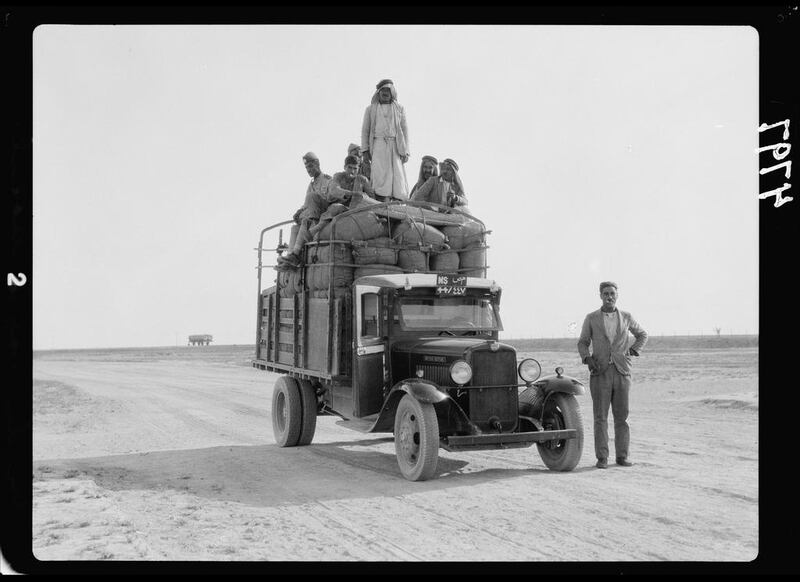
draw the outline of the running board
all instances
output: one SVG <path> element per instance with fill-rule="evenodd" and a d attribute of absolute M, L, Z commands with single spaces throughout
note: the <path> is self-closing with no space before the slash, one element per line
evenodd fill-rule
<path fill-rule="evenodd" d="M 374 425 L 378 417 L 378 413 L 360 418 L 353 418 L 347 419 L 341 418 L 335 422 L 335 424 L 358 432 L 369 433 Z"/>

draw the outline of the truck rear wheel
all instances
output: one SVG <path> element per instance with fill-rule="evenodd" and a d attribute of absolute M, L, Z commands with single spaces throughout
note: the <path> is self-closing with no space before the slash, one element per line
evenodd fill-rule
<path fill-rule="evenodd" d="M 571 471 L 577 466 L 582 454 L 584 436 L 582 414 L 576 398 L 572 394 L 553 393 L 545 404 L 542 422 L 544 430 L 576 429 L 577 433 L 576 438 L 572 439 L 555 440 L 537 443 L 537 447 L 544 463 L 549 469 L 557 471 Z"/>
<path fill-rule="evenodd" d="M 438 422 L 433 404 L 421 402 L 407 393 L 401 399 L 395 415 L 394 426 L 395 445 L 397 461 L 401 472 L 405 478 L 411 481 L 420 481 L 430 479 L 435 473 L 438 461 L 439 437 Z"/>
<path fill-rule="evenodd" d="M 276 380 L 274 387 L 272 401 L 272 412 L 271 416 L 275 441 L 281 447 L 289 447 L 296 446 L 301 435 L 302 423 L 302 407 L 300 390 L 297 381 L 293 378 L 283 375 Z"/>
<path fill-rule="evenodd" d="M 315 432 L 317 416 L 317 402 L 316 393 L 310 381 L 302 379 L 297 381 L 301 398 L 302 412 L 302 418 L 300 434 L 297 445 L 302 446 L 308 445 L 312 442 Z"/>

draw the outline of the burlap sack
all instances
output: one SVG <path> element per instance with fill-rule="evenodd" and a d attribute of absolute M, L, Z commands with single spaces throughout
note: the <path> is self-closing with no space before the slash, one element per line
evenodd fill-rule
<path fill-rule="evenodd" d="M 336 262 L 338 264 L 349 264 L 353 263 L 352 248 L 349 243 L 328 243 L 323 240 L 316 244 L 308 247 L 308 264 Z"/>
<path fill-rule="evenodd" d="M 376 211 L 382 216 L 386 216 L 399 221 L 410 220 L 425 222 L 434 226 L 455 225 L 461 224 L 470 218 L 458 213 L 446 214 L 439 211 L 430 209 L 423 207 L 417 207 L 406 205 L 394 205 Z"/>
<path fill-rule="evenodd" d="M 307 280 L 307 285 L 310 290 L 326 289 L 329 288 L 331 279 L 331 264 L 310 264 L 306 266 Z M 333 287 L 340 287 L 350 286 L 353 280 L 354 266 L 335 266 L 333 269 Z"/>
<path fill-rule="evenodd" d="M 486 245 L 475 245 L 467 249 L 459 251 L 460 274 L 470 276 L 481 277 L 485 277 L 486 272 L 485 268 L 486 260 Z"/>
<path fill-rule="evenodd" d="M 393 265 L 397 264 L 397 250 L 391 247 L 393 244 L 392 240 L 387 237 L 381 237 L 364 241 L 354 241 L 352 249 L 353 262 L 360 265 L 373 264 L 382 264 Z"/>
<path fill-rule="evenodd" d="M 448 244 L 451 249 L 464 249 L 473 245 L 479 245 L 484 243 L 486 232 L 484 226 L 476 220 L 468 219 L 462 225 L 446 226 L 441 227 L 441 231 L 446 235 Z"/>
<path fill-rule="evenodd" d="M 392 240 L 399 244 L 412 246 L 415 245 L 430 245 L 435 249 L 444 249 L 448 247 L 446 238 L 442 231 L 429 224 L 415 221 L 410 221 L 406 220 L 396 225 L 392 232 Z"/>
<path fill-rule="evenodd" d="M 329 298 L 329 289 L 316 289 L 309 292 L 310 297 L 314 298 L 325 299 Z M 335 287 L 333 290 L 333 294 L 334 298 L 338 298 L 342 297 L 346 295 L 351 292 L 351 287 Z"/>
<path fill-rule="evenodd" d="M 424 272 L 428 271 L 428 266 L 427 253 L 419 250 L 400 250 L 398 253 L 397 265 L 405 271 L 412 272 Z"/>
<path fill-rule="evenodd" d="M 339 218 L 335 224 L 335 231 L 334 240 L 350 241 L 357 240 L 366 240 L 388 236 L 389 229 L 387 220 L 379 217 L 377 214 L 371 211 L 365 211 Z M 316 238 L 317 241 L 330 240 L 333 223 L 331 222 L 324 226 Z"/>
<path fill-rule="evenodd" d="M 290 297 L 297 293 L 302 291 L 301 277 L 301 273 L 299 269 L 296 270 L 278 271 L 277 282 L 280 287 L 279 296 L 284 297 Z"/>
<path fill-rule="evenodd" d="M 446 251 L 434 252 L 431 253 L 429 259 L 430 270 L 439 272 L 450 273 L 457 273 L 460 265 L 459 254 L 457 251 L 451 250 L 444 250 Z"/>

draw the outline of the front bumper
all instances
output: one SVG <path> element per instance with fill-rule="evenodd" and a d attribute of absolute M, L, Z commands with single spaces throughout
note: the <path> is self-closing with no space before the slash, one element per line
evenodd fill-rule
<path fill-rule="evenodd" d="M 494 449 L 517 448 L 526 447 L 539 442 L 554 440 L 563 440 L 577 438 L 577 429 L 564 429 L 562 430 L 538 431 L 527 432 L 448 436 L 440 438 L 440 446 L 448 451 Z"/>

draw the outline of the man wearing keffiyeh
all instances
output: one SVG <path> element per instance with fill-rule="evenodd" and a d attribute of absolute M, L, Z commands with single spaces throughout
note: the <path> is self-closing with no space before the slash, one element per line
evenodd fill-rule
<path fill-rule="evenodd" d="M 417 182 L 412 189 L 409 196 L 413 199 L 416 190 L 420 188 L 428 179 L 434 176 L 438 176 L 438 169 L 437 171 L 438 161 L 435 157 L 428 155 L 423 156 L 420 168 L 419 177 Z"/>
<path fill-rule="evenodd" d="M 408 131 L 404 109 L 397 101 L 397 92 L 391 79 L 384 79 L 378 83 L 370 104 L 365 111 L 362 127 L 361 146 L 365 160 L 371 164 L 370 173 L 371 185 L 377 195 L 399 199 L 408 199 L 408 188 L 404 164 L 409 160 Z"/>
<path fill-rule="evenodd" d="M 458 174 L 458 165 L 454 160 L 447 158 L 440 164 L 441 176 L 432 176 L 414 192 L 412 199 L 416 201 L 430 202 L 450 207 L 457 207 L 461 210 L 466 211 L 467 200 L 461 180 Z"/>

